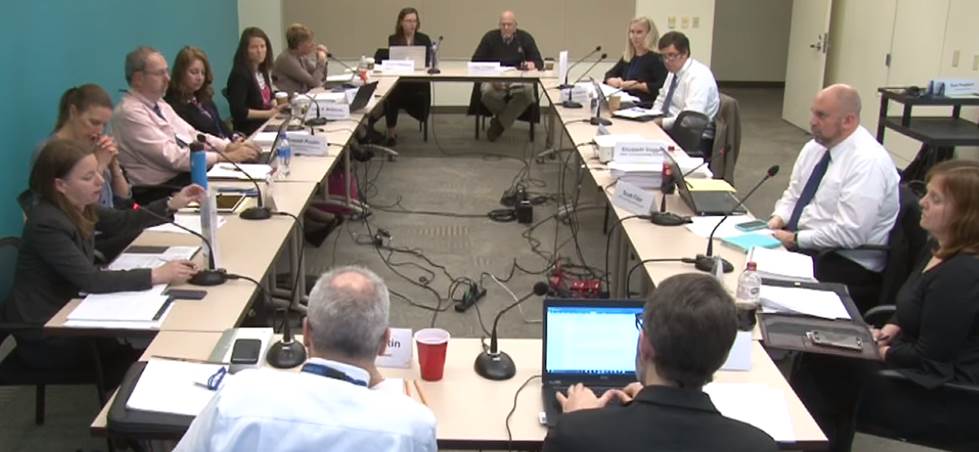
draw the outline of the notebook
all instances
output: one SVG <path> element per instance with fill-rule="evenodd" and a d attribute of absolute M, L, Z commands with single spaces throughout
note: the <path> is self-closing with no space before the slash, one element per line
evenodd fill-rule
<path fill-rule="evenodd" d="M 692 190 L 675 158 L 670 153 L 666 152 L 678 189 L 681 198 L 697 216 L 709 216 L 714 215 L 721 216 L 729 214 L 737 215 L 746 213 L 744 207 L 739 205 L 738 199 L 728 190 Z"/>
<path fill-rule="evenodd" d="M 570 384 L 584 383 L 598 394 L 609 388 L 621 388 L 636 381 L 635 367 L 636 349 L 643 311 L 644 300 L 574 299 L 546 298 L 543 303 L 542 397 L 547 426 L 554 426 L 562 413 L 556 398 L 556 391 L 565 391 Z"/>

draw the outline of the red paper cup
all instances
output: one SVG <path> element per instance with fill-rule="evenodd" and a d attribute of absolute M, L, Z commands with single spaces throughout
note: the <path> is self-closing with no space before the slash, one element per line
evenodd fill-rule
<path fill-rule="evenodd" d="M 445 365 L 447 345 L 450 338 L 449 332 L 443 329 L 437 328 L 426 328 L 416 332 L 414 336 L 416 342 L 421 375 L 422 379 L 428 381 L 437 381 L 442 379 Z"/>

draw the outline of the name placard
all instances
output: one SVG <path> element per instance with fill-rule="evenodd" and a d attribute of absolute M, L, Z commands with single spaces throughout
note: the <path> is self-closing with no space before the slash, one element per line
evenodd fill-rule
<path fill-rule="evenodd" d="M 501 66 L 499 62 L 468 62 L 467 69 L 468 73 L 472 75 L 498 75 L 502 70 Z"/>
<path fill-rule="evenodd" d="M 411 366 L 413 349 L 413 333 L 411 329 L 401 328 L 390 328 L 391 333 L 389 341 L 384 353 L 378 356 L 375 360 L 375 364 L 379 367 L 409 368 Z"/>
<path fill-rule="evenodd" d="M 615 193 L 612 201 L 614 205 L 637 215 L 646 215 L 650 213 L 655 202 L 654 194 L 650 191 L 646 191 L 635 185 L 619 179 L 615 186 Z"/>
<path fill-rule="evenodd" d="M 320 110 L 320 116 L 329 120 L 341 120 L 350 118 L 350 113 L 349 104 L 337 102 L 319 102 Z"/>
<path fill-rule="evenodd" d="M 616 142 L 613 151 L 613 160 L 624 163 L 654 163 L 663 159 L 663 151 L 665 148 L 662 142 L 650 140 L 625 140 Z"/>
<path fill-rule="evenodd" d="M 571 100 L 584 104 L 590 102 L 591 90 L 585 84 L 577 84 L 570 88 L 561 90 L 561 102 L 569 100 L 569 94 Z"/>
<path fill-rule="evenodd" d="M 311 135 L 307 134 L 297 135 L 288 134 L 288 139 L 294 155 L 301 156 L 324 156 L 328 155 L 327 151 L 328 147 L 325 133 L 321 133 L 316 135 Z"/>
<path fill-rule="evenodd" d="M 386 74 L 412 74 L 415 70 L 415 60 L 383 60 L 381 63 L 381 71 Z"/>

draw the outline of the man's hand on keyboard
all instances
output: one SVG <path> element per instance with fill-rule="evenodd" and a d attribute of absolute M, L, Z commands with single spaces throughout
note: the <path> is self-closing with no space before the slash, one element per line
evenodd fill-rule
<path fill-rule="evenodd" d="M 624 391 L 617 389 L 611 389 L 606 391 L 599 397 L 589 388 L 580 383 L 568 387 L 567 396 L 559 392 L 556 395 L 557 399 L 561 406 L 564 413 L 580 410 L 602 408 L 611 402 L 617 400 L 623 403 L 630 401 L 631 397 L 627 395 Z"/>

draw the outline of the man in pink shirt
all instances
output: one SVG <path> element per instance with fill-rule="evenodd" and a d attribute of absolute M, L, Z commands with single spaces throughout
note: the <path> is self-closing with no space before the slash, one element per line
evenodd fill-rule
<path fill-rule="evenodd" d="M 116 107 L 111 120 L 111 130 L 119 149 L 119 160 L 134 186 L 134 196 L 140 203 L 167 196 L 172 191 L 169 187 L 179 187 L 189 183 L 190 157 L 189 143 L 197 139 L 198 134 L 204 135 L 210 148 L 207 153 L 208 166 L 227 159 L 235 162 L 254 160 L 260 151 L 254 144 L 242 141 L 233 142 L 198 131 L 178 116 L 169 104 L 163 100 L 170 79 L 167 61 L 157 50 L 146 47 L 139 47 L 127 55 L 125 63 L 125 75 L 130 88 Z"/>

